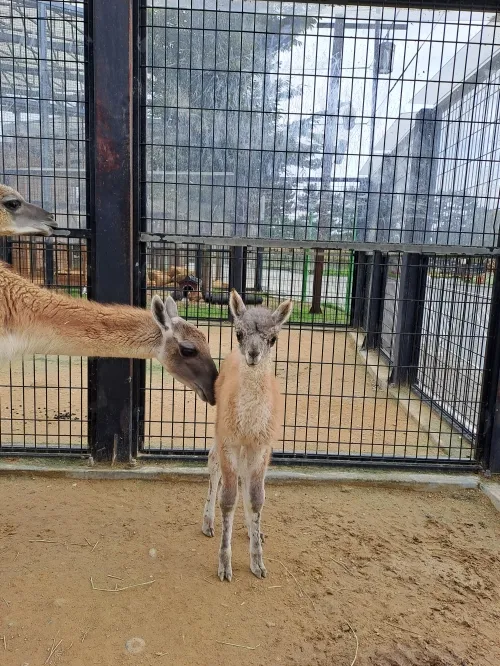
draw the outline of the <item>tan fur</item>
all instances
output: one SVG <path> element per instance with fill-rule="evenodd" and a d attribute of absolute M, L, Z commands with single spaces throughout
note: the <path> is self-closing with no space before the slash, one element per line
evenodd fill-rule
<path fill-rule="evenodd" d="M 4 184 L 0 184 L 0 236 L 38 234 L 47 236 L 51 234 L 53 229 L 57 227 L 53 215 L 41 208 L 27 202 L 21 194 L 11 187 Z M 8 207 L 12 201 L 16 201 L 18 205 L 17 210 L 10 210 Z"/>
<path fill-rule="evenodd" d="M 157 358 L 169 373 L 187 386 L 195 390 L 202 399 L 214 404 L 214 384 L 217 373 L 205 336 L 193 325 L 178 317 L 176 305 L 171 299 L 169 304 L 157 300 L 154 312 L 128 306 L 108 305 L 61 295 L 33 284 L 15 273 L 5 264 L 0 261 L 0 363 L 24 354 L 54 354 L 98 357 Z M 5 186 L 0 186 L 0 235 L 10 235 L 14 222 L 7 222 L 8 212 L 1 204 L 2 192 L 6 191 Z M 187 344 L 196 352 L 192 355 L 184 357 L 184 348 Z M 49 215 L 42 208 L 40 217 Z M 50 235 L 50 229 L 44 234 Z"/>
<path fill-rule="evenodd" d="M 220 502 L 223 521 L 218 573 L 220 580 L 232 579 L 231 548 L 232 526 L 238 491 L 238 477 L 241 482 L 247 528 L 250 541 L 250 569 L 259 578 L 265 577 L 267 573 L 263 562 L 262 543 L 263 539 L 260 529 L 260 519 L 265 497 L 264 483 L 265 475 L 271 456 L 273 442 L 277 439 L 283 419 L 284 400 L 274 373 L 273 363 L 269 353 L 263 352 L 261 361 L 251 365 L 247 361 L 242 345 L 231 352 L 222 363 L 219 376 L 216 382 L 216 400 L 217 408 L 214 443 L 209 455 L 210 483 L 204 514 L 202 530 L 206 536 L 214 536 L 215 506 L 218 489 L 221 483 Z M 288 311 L 279 324 L 273 324 L 273 330 L 278 329 L 291 313 L 291 303 L 284 304 Z M 267 332 L 264 324 L 261 332 L 265 340 Z M 251 323 L 248 330 L 253 331 Z"/>
<path fill-rule="evenodd" d="M 220 373 L 215 386 L 217 407 L 216 420 L 216 435 L 218 440 L 233 438 L 246 447 L 256 447 L 267 446 L 277 438 L 283 417 L 284 401 L 280 391 L 279 383 L 274 374 L 271 363 L 266 363 L 256 367 L 247 367 L 238 349 L 233 349 L 221 365 Z"/>
<path fill-rule="evenodd" d="M 67 355 L 149 358 L 154 356 L 154 350 L 161 342 L 161 332 L 148 311 L 129 307 L 104 305 L 91 301 L 67 297 L 36 286 L 15 273 L 4 264 L 0 264 L 0 291 L 2 295 L 0 302 L 0 337 L 10 336 L 18 338 L 24 346 L 22 353 L 62 354 Z M 9 355 L 3 350 L 0 341 L 0 357 L 7 361 Z"/>

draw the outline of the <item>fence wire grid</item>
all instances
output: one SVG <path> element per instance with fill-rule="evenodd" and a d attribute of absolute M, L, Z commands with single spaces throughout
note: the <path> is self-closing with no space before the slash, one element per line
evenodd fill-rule
<path fill-rule="evenodd" d="M 403 254 L 392 254 L 382 267 L 381 296 L 375 294 L 373 276 L 363 290 L 353 291 L 353 278 L 367 269 L 365 258 L 351 251 L 312 252 L 294 249 L 264 249 L 258 263 L 256 248 L 244 254 L 241 292 L 248 305 L 261 305 L 274 309 L 283 300 L 291 297 L 296 305 L 288 328 L 283 331 L 277 343 L 275 369 L 284 389 L 286 409 L 281 441 L 275 452 L 285 457 L 397 458 L 470 461 L 474 460 L 482 380 L 481 360 L 485 349 L 493 265 L 490 259 L 476 257 L 474 264 L 451 257 L 418 256 L 418 261 L 405 265 Z M 149 269 L 145 295 L 147 304 L 155 293 L 176 298 L 180 315 L 196 323 L 207 335 L 214 358 L 221 360 L 235 344 L 228 306 L 230 286 L 234 284 L 235 263 L 242 264 L 233 247 L 160 244 L 150 244 L 144 258 Z M 166 376 L 157 362 L 148 362 L 145 390 L 144 453 L 206 454 L 212 440 L 214 411 Z M 390 278 L 399 282 L 403 273 L 416 268 L 421 272 L 419 297 L 402 299 L 399 284 L 388 298 Z M 314 277 L 319 261 L 323 271 L 319 303 L 314 300 Z M 370 328 L 353 327 L 354 317 L 370 322 Z M 399 384 L 395 374 L 404 373 L 406 382 Z M 408 344 L 404 347 L 401 342 L 406 335 Z"/>
<path fill-rule="evenodd" d="M 326 462 L 345 461 L 477 464 L 484 446 L 485 404 L 489 404 L 492 328 L 498 306 L 497 264 L 500 143 L 500 24 L 492 5 L 418 6 L 352 5 L 254 0 L 142 0 L 134 6 L 137 51 L 129 54 L 138 82 L 133 118 L 131 189 L 136 201 L 131 269 L 136 303 L 147 308 L 153 294 L 174 296 L 181 315 L 196 323 L 207 335 L 214 357 L 219 364 L 234 344 L 228 302 L 230 288 L 236 288 L 249 304 L 274 308 L 284 298 L 294 299 L 294 313 L 279 339 L 274 366 L 285 393 L 286 413 L 275 459 Z M 0 0 L 0 178 L 21 191 L 29 200 L 54 212 L 67 238 L 2 241 L 0 256 L 28 279 L 83 300 L 94 295 L 96 202 L 92 193 L 99 164 L 93 153 L 98 92 L 90 88 L 97 57 L 90 47 L 97 13 L 92 2 Z M 88 425 L 90 383 L 86 359 L 35 357 L 0 369 L 0 451 L 95 453 L 97 434 Z M 205 457 L 212 439 L 214 410 L 166 375 L 155 360 L 134 364 L 134 395 L 129 414 L 136 440 L 131 447 L 143 456 Z M 130 281 L 125 272 L 115 280 Z"/>
<path fill-rule="evenodd" d="M 88 444 L 88 400 L 87 359 L 72 357 L 45 356 L 37 355 L 17 360 L 8 365 L 0 365 L 0 450 L 8 453 L 34 450 L 38 452 L 53 452 L 58 450 L 75 452 L 87 450 Z M 87 298 L 87 247 L 84 239 L 68 239 L 45 241 L 37 239 L 5 241 L 0 245 L 0 258 L 10 264 L 14 270 L 35 283 L 55 291 L 78 298 Z"/>
<path fill-rule="evenodd" d="M 364 7 L 300 3 L 194 0 L 181 3 L 148 2 L 143 13 L 145 37 L 143 76 L 145 125 L 144 193 L 148 199 L 144 230 L 164 234 L 335 241 L 408 242 L 482 247 L 496 245 L 500 137 L 498 129 L 500 50 L 496 12 L 467 11 L 376 6 Z"/>

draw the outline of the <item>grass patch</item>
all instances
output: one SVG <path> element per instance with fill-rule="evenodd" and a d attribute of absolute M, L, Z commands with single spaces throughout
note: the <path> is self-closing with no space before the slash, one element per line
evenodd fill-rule
<path fill-rule="evenodd" d="M 327 324 L 344 325 L 348 323 L 346 312 L 343 308 L 331 303 L 322 303 L 322 314 L 315 315 L 310 313 L 311 304 L 307 302 L 302 303 L 296 302 L 290 319 L 290 323 L 295 324 Z M 228 306 L 203 303 L 178 303 L 179 315 L 186 319 L 200 321 L 228 321 Z M 279 303 L 279 299 L 270 297 L 269 299 L 264 299 L 264 305 L 271 308 L 277 307 Z"/>

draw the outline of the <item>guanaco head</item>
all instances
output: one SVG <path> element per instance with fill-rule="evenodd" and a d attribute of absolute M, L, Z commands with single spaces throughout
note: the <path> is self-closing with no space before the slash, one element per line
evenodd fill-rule
<path fill-rule="evenodd" d="M 39 207 L 29 203 L 14 189 L 4 184 L 0 184 L 0 236 L 21 235 L 37 235 L 50 236 L 53 230 L 57 225 L 52 214 Z"/>
<path fill-rule="evenodd" d="M 270 350 L 274 345 L 281 327 L 290 317 L 293 307 L 293 302 L 289 300 L 282 302 L 274 312 L 263 307 L 246 308 L 241 297 L 236 291 L 232 290 L 229 303 L 234 320 L 235 329 L 240 351 L 248 366 L 255 366 L 270 356 Z"/>
<path fill-rule="evenodd" d="M 162 333 L 162 341 L 157 351 L 156 356 L 168 372 L 182 383 L 195 391 L 200 398 L 210 404 L 215 406 L 215 396 L 214 387 L 218 372 L 211 355 L 207 341 L 203 333 L 192 324 L 181 318 L 178 314 L 176 302 L 169 296 L 164 302 L 156 295 L 152 299 L 151 308 L 153 316 Z"/>

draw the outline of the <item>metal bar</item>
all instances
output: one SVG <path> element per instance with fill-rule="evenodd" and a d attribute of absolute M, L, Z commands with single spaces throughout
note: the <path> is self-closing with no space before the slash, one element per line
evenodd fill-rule
<path fill-rule="evenodd" d="M 342 73 L 342 65 L 344 42 L 344 19 L 336 16 L 333 31 L 329 64 L 327 97 L 326 104 L 324 140 L 322 160 L 321 188 L 318 223 L 318 237 L 328 239 L 330 234 L 332 210 L 328 204 L 329 198 L 328 192 L 333 188 L 333 166 L 338 144 L 339 115 L 340 105 L 340 89 Z M 310 312 L 319 314 L 321 310 L 319 303 L 320 295 L 317 290 L 321 288 L 323 265 L 316 261 L 313 288 L 313 304 Z M 320 250 L 317 251 L 317 258 L 321 255 Z"/>
<path fill-rule="evenodd" d="M 46 175 L 41 177 L 42 185 L 42 206 L 49 210 L 53 210 L 55 203 L 52 188 L 52 180 L 54 176 L 55 156 L 51 155 L 51 147 L 52 139 L 49 138 L 51 133 L 50 109 L 52 93 L 48 67 L 47 2 L 38 2 L 37 36 L 39 53 L 39 59 L 37 63 L 39 68 L 40 104 L 41 167 L 41 171 L 49 171 Z M 54 283 L 54 254 L 53 239 L 47 239 L 45 249 L 45 281 L 48 287 Z M 50 47 L 54 48 L 52 42 Z"/>
<path fill-rule="evenodd" d="M 254 289 L 257 293 L 262 290 L 262 283 L 263 265 L 264 255 L 263 248 L 259 247 L 256 250 L 256 260 L 255 273 Z"/>
<path fill-rule="evenodd" d="M 412 460 L 401 457 L 363 456 L 341 456 L 309 453 L 305 454 L 296 454 L 277 452 L 273 452 L 272 459 L 273 465 L 288 465 L 297 466 L 308 465 L 312 466 L 345 467 L 403 469 L 449 472 L 469 472 L 479 470 L 480 466 L 474 461 L 465 461 L 453 460 L 449 462 L 439 459 L 429 458 Z M 142 460 L 197 462 L 205 461 L 208 457 L 208 451 L 190 451 L 176 450 L 172 452 L 164 453 L 152 449 L 151 452 L 140 456 Z"/>
<path fill-rule="evenodd" d="M 404 21 L 398 21 L 383 23 L 378 19 L 369 19 L 367 20 L 361 20 L 352 22 L 346 21 L 345 24 L 345 30 L 353 30 L 366 29 L 377 30 L 377 24 L 383 30 L 401 30 L 408 31 L 408 24 Z M 322 28 L 334 27 L 334 23 L 327 21 L 320 21 L 318 25 Z M 402 25 L 397 25 L 399 23 Z"/>
<path fill-rule="evenodd" d="M 408 254 L 403 256 L 401 266 L 399 292 L 397 306 L 395 341 L 393 354 L 394 360 L 390 379 L 391 383 L 413 383 L 417 377 L 422 329 L 423 311 L 427 274 L 428 258 L 417 254 Z"/>
<path fill-rule="evenodd" d="M 133 35 L 140 37 L 134 40 L 135 45 L 133 56 L 133 168 L 132 174 L 135 197 L 133 209 L 133 236 L 134 296 L 133 305 L 146 308 L 147 302 L 147 267 L 145 245 L 139 241 L 143 223 L 147 213 L 147 200 L 146 193 L 142 191 L 142 176 L 146 171 L 146 152 L 142 146 L 146 136 L 146 114 L 142 106 L 142 102 L 146 97 L 146 76 L 141 66 L 146 58 L 146 8 L 144 2 L 134 2 L 133 11 Z M 132 411 L 133 409 L 131 455 L 135 458 L 142 445 L 144 438 L 146 368 L 146 361 L 141 359 L 133 359 L 132 364 Z"/>
<path fill-rule="evenodd" d="M 244 256 L 244 249 L 245 245 L 232 246 L 230 262 L 229 289 L 235 289 L 239 294 L 243 296 L 244 287 L 243 280 L 243 276 L 244 272 L 243 268 Z"/>
<path fill-rule="evenodd" d="M 386 243 L 347 241 L 317 241 L 261 238 L 218 236 L 196 236 L 196 243 L 202 245 L 220 245 L 230 247 L 245 247 L 249 245 L 254 247 L 275 248 L 279 249 L 283 248 L 339 250 L 351 250 L 371 253 L 379 251 L 385 254 L 392 252 L 397 253 L 414 253 L 432 255 L 461 256 L 480 256 L 489 257 L 500 256 L 500 248 L 491 246 L 479 247 L 453 246 L 411 243 Z M 166 242 L 174 244 L 184 244 L 193 242 L 193 236 L 142 233 L 140 238 L 141 242 Z"/>
<path fill-rule="evenodd" d="M 45 282 L 46 286 L 52 286 L 54 283 L 54 243 L 52 239 L 48 239 L 45 244 L 44 253 L 44 260 Z"/>
<path fill-rule="evenodd" d="M 7 446 L 0 449 L 0 458 L 5 457 L 10 458 L 14 457 L 27 458 L 59 458 L 63 460 L 67 459 L 68 457 L 78 459 L 87 459 L 91 456 L 89 452 L 81 451 L 76 452 L 74 448 L 68 447 L 61 447 L 59 446 L 52 452 L 45 449 L 41 450 L 35 447 L 15 446 L 11 447 Z"/>
<path fill-rule="evenodd" d="M 206 294 L 210 293 L 212 289 L 212 275 L 211 252 L 211 246 L 202 249 L 201 252 L 201 274 L 200 274 L 202 286 L 202 292 L 204 297 L 206 297 Z"/>
<path fill-rule="evenodd" d="M 203 252 L 201 246 L 197 245 L 195 253 L 195 275 L 198 279 L 202 280 L 203 272 Z M 207 290 L 207 286 L 202 283 L 202 288 L 204 297 Z"/>
<path fill-rule="evenodd" d="M 384 300 L 384 296 L 386 265 L 387 258 L 380 252 L 376 251 L 373 256 L 373 261 L 371 277 L 370 290 L 368 300 L 367 325 L 366 335 L 363 344 L 363 349 L 370 349 L 377 348 L 380 342 L 382 311 Z"/>
<path fill-rule="evenodd" d="M 352 319 L 351 323 L 354 328 L 363 326 L 366 303 L 367 258 L 365 252 L 356 252 L 354 260 L 354 272 L 353 281 L 354 287 L 352 297 L 352 306 L 351 304 Z"/>
<path fill-rule="evenodd" d="M 475 461 L 454 461 L 448 462 L 437 459 L 410 460 L 403 458 L 392 458 L 382 459 L 378 457 L 346 457 L 324 456 L 320 454 L 294 455 L 273 453 L 272 462 L 274 466 L 298 466 L 307 465 L 317 467 L 345 467 L 389 469 L 405 469 L 417 471 L 439 471 L 447 473 L 460 472 L 464 474 L 479 471 L 480 467 Z M 53 452 L 24 448 L 17 449 L 6 449 L 0 450 L 0 458 L 8 458 L 59 459 L 61 462 L 69 458 L 84 460 L 90 456 L 84 452 L 76 453 L 70 449 L 60 448 Z M 172 462 L 176 461 L 202 463 L 208 458 L 208 451 L 190 452 L 180 450 L 172 453 L 164 454 L 153 452 L 139 456 L 142 461 L 153 461 Z"/>
<path fill-rule="evenodd" d="M 90 239 L 92 236 L 92 229 L 82 229 L 64 228 L 60 227 L 54 231 L 53 236 L 63 237 L 80 238 L 85 238 Z"/>
<path fill-rule="evenodd" d="M 404 243 L 422 243 L 426 236 L 429 214 L 429 200 L 433 191 L 432 172 L 434 151 L 437 139 L 436 134 L 436 108 L 423 108 L 418 112 L 412 129 L 410 151 L 409 170 L 408 179 L 406 185 L 406 200 L 401 237 Z"/>
<path fill-rule="evenodd" d="M 473 0 L 468 0 L 449 2 L 446 0 L 412 0 L 409 2 L 406 0 L 389 0 L 383 3 L 383 7 L 394 7 L 408 10 L 413 8 L 421 10 L 425 9 L 434 10 L 450 10 L 464 11 L 468 10 L 475 11 L 485 11 L 490 10 L 495 12 L 498 8 L 498 3 L 493 0 L 483 0 L 478 3 Z M 367 0 L 357 0 L 351 4 L 355 6 L 360 6 L 373 7 L 373 1 Z M 318 0 L 322 4 L 329 4 L 324 0 Z M 300 0 L 292 0 L 297 2 Z"/>
<path fill-rule="evenodd" d="M 498 342 L 498 333 L 500 329 L 500 261 L 497 259 L 491 297 L 490 313 L 483 369 L 483 378 L 481 390 L 480 411 L 478 426 L 478 433 L 477 456 L 484 467 L 492 473 L 500 473 L 500 346 Z"/>
<path fill-rule="evenodd" d="M 381 32 L 380 21 L 376 20 L 374 25 L 375 29 L 374 42 L 372 90 L 371 91 L 371 108 L 369 124 L 370 128 L 370 142 L 369 155 L 370 153 L 367 204 L 367 214 L 365 219 L 361 218 L 362 222 L 362 227 L 357 230 L 357 236 L 363 241 L 379 241 L 378 228 L 380 224 L 380 197 L 381 183 L 379 178 L 375 179 L 373 171 L 376 122 L 377 99 L 378 95 Z M 376 221 L 374 229 L 366 229 L 369 218 Z"/>
<path fill-rule="evenodd" d="M 93 226 L 91 297 L 98 301 L 131 304 L 133 300 L 132 248 L 133 232 L 132 169 L 132 19 L 133 0 L 94 0 L 90 8 L 92 23 L 90 65 L 93 76 L 92 120 L 90 140 L 95 151 L 95 161 L 91 166 L 95 206 Z M 90 362 L 89 392 L 91 451 L 96 460 L 110 460 L 129 461 L 132 452 L 133 374 L 132 361 L 127 359 L 95 359 Z"/>

